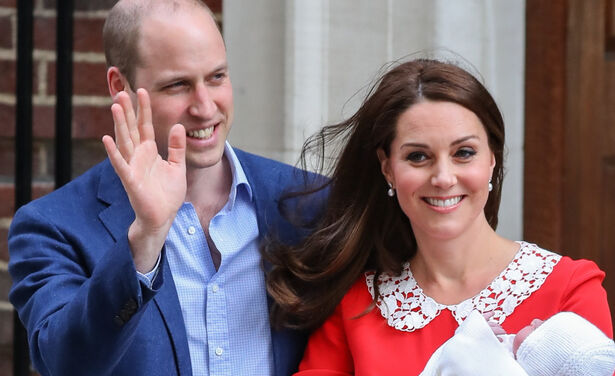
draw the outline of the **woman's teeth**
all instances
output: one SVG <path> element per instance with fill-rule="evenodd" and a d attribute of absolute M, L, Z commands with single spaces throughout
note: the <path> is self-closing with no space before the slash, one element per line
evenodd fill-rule
<path fill-rule="evenodd" d="M 457 196 L 457 197 L 445 199 L 427 198 L 424 199 L 431 205 L 439 207 L 447 207 L 455 205 L 461 201 L 462 197 L 463 196 Z"/>

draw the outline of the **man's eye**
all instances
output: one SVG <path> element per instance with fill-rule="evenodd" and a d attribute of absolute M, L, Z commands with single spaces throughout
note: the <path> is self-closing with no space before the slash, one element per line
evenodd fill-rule
<path fill-rule="evenodd" d="M 211 77 L 210 81 L 214 83 L 222 83 L 225 79 L 227 76 L 228 75 L 224 72 L 218 72 L 211 76 Z"/>
<path fill-rule="evenodd" d="M 179 82 L 174 82 L 166 86 L 165 85 L 165 89 L 169 89 L 170 90 L 180 88 L 186 85 L 184 81 L 177 81 Z"/>

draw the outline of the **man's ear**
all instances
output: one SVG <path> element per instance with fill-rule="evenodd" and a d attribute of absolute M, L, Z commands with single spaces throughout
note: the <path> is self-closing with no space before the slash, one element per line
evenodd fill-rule
<path fill-rule="evenodd" d="M 129 89 L 130 87 L 126 78 L 119 70 L 116 66 L 110 66 L 107 71 L 107 80 L 109 92 L 113 99 L 119 92 L 124 91 Z"/>
<path fill-rule="evenodd" d="M 390 163 L 389 158 L 386 154 L 383 149 L 378 149 L 377 151 L 377 155 L 380 162 L 381 167 L 381 171 L 386 180 L 394 186 L 395 186 L 395 183 L 392 174 L 390 170 Z"/>

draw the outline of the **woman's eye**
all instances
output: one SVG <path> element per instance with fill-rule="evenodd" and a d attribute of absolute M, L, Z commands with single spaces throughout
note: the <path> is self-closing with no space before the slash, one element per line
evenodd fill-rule
<path fill-rule="evenodd" d="M 459 149 L 455 154 L 455 157 L 463 159 L 468 159 L 476 155 L 476 151 L 472 149 L 468 148 L 461 148 L 463 149 Z"/>
<path fill-rule="evenodd" d="M 408 154 L 409 155 L 405 158 L 409 161 L 415 163 L 419 163 L 424 161 L 427 159 L 427 155 L 425 153 L 421 152 L 412 152 Z"/>

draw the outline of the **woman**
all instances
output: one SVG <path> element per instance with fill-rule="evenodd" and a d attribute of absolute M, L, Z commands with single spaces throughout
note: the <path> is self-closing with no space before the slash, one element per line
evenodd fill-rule
<path fill-rule="evenodd" d="M 543 320 L 561 311 L 572 311 L 590 321 L 612 338 L 611 320 L 605 292 L 601 285 L 604 274 L 589 260 L 574 261 L 525 242 L 513 242 L 495 233 L 503 176 L 504 124 L 498 107 L 484 86 L 469 73 L 454 65 L 434 60 L 420 59 L 401 64 L 388 71 L 371 90 L 359 110 L 349 120 L 325 128 L 304 146 L 304 160 L 309 150 L 320 151 L 325 159 L 327 149 L 347 140 L 331 171 L 329 202 L 324 216 L 311 236 L 291 249 L 270 244 L 267 250 L 274 266 L 268 278 L 268 290 L 277 303 L 271 318 L 279 325 L 317 330 L 311 336 L 300 369 L 299 375 L 419 375 L 434 351 L 454 334 L 455 330 L 471 311 L 491 312 L 491 321 L 502 326 L 507 333 L 515 333 L 536 318 Z"/>

